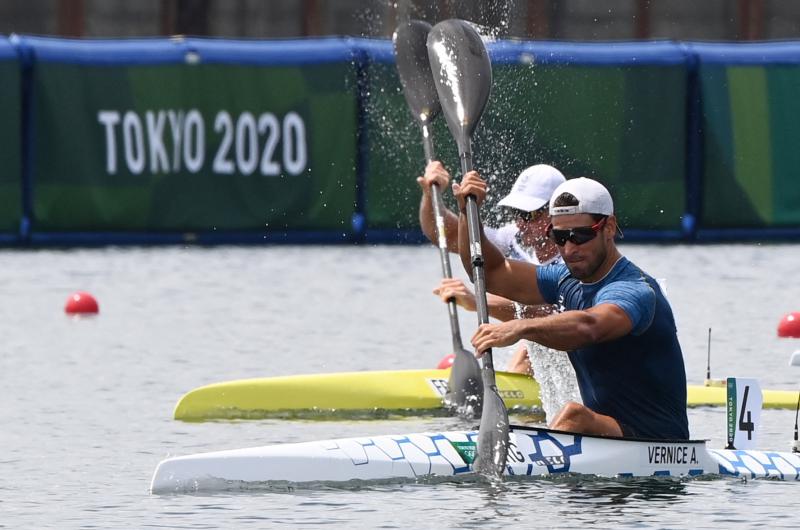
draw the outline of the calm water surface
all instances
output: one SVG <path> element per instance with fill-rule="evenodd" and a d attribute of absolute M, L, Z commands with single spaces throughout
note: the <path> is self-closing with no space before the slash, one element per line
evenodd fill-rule
<path fill-rule="evenodd" d="M 335 437 L 470 427 L 453 418 L 413 418 L 396 421 L 287 421 L 179 423 L 170 418 L 179 395 L 199 385 L 236 378 L 349 370 L 434 367 L 450 346 L 446 309 L 430 293 L 439 276 L 438 253 L 431 247 L 344 247 L 188 248 L 10 251 L 1 252 L 4 301 L 0 309 L 4 326 L 0 379 L 4 394 L 0 408 L 0 527 L 14 528 L 136 528 L 341 527 L 496 528 L 512 524 L 528 527 L 630 527 L 643 528 L 796 527 L 800 484 L 732 480 L 666 481 L 544 480 L 505 483 L 497 488 L 475 483 L 379 485 L 358 489 L 262 490 L 213 494 L 149 496 L 148 484 L 155 466 L 163 457 L 204 451 Z M 787 367 L 788 358 L 800 343 L 776 337 L 775 328 L 784 312 L 800 310 L 800 286 L 796 283 L 799 246 L 739 245 L 686 247 L 623 245 L 623 252 L 654 276 L 665 279 L 678 324 L 690 382 L 700 384 L 705 374 L 707 332 L 713 327 L 713 375 L 757 376 L 764 387 L 799 388 L 800 369 Z M 786 451 L 794 422 L 794 411 L 764 411 L 761 447 Z M 691 434 L 721 447 L 724 434 L 723 409 L 690 410 Z M 97 318 L 72 319 L 62 312 L 67 295 L 80 288 L 94 293 L 102 312 Z M 462 315 L 463 336 L 469 337 L 476 324 L 474 314 Z M 509 352 L 500 352 L 500 366 Z"/>

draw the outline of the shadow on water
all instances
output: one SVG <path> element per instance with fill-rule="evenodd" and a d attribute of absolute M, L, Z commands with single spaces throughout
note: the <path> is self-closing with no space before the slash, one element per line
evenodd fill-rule
<path fill-rule="evenodd" d="M 464 483 L 460 487 L 481 488 L 483 504 L 469 526 L 491 526 L 498 518 L 511 519 L 526 524 L 534 524 L 530 518 L 534 513 L 539 521 L 546 520 L 551 521 L 548 527 L 556 521 L 581 520 L 587 524 L 614 525 L 630 522 L 629 517 L 633 514 L 640 518 L 647 519 L 655 507 L 662 504 L 671 509 L 690 500 L 691 495 L 685 481 L 674 478 L 629 478 L 613 479 L 576 475 L 566 475 L 557 477 L 510 479 L 497 484 L 475 483 Z"/>
<path fill-rule="evenodd" d="M 607 506 L 621 505 L 634 501 L 661 501 L 673 504 L 688 493 L 686 483 L 680 479 L 670 478 L 643 478 L 619 479 L 613 480 L 596 478 L 576 477 L 556 484 L 565 502 L 590 503 L 596 506 L 609 505 Z"/>

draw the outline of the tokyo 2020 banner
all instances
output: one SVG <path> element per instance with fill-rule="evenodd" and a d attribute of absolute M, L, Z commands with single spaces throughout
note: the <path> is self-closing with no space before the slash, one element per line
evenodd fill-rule
<path fill-rule="evenodd" d="M 424 171 L 420 134 L 400 90 L 390 41 L 340 38 L 284 41 L 228 41 L 205 39 L 72 40 L 14 36 L 0 45 L 0 68 L 6 81 L 0 89 L 0 168 L 0 238 L 42 234 L 106 234 L 109 243 L 119 234 L 220 234 L 219 241 L 236 233 L 300 241 L 308 234 L 323 234 L 316 240 L 381 239 L 374 234 L 418 234 L 416 177 Z M 490 224 L 504 222 L 495 205 L 526 166 L 551 163 L 569 177 L 591 176 L 611 188 L 621 225 L 644 238 L 679 239 L 729 237 L 718 230 L 750 235 L 800 228 L 799 193 L 795 175 L 799 130 L 795 92 L 800 83 L 800 42 L 729 45 L 681 43 L 558 43 L 497 41 L 489 44 L 494 76 L 490 100 L 474 138 L 475 166 L 491 183 L 484 218 Z M 458 176 L 457 150 L 441 118 L 433 127 L 436 155 Z"/>
<path fill-rule="evenodd" d="M 47 231 L 168 231 L 259 230 L 268 231 L 323 229 L 348 231 L 355 205 L 356 104 L 355 71 L 346 48 L 339 43 L 316 58 L 310 49 L 301 64 L 286 64 L 272 44 L 191 41 L 175 44 L 165 41 L 78 44 L 72 49 L 51 49 L 52 41 L 33 40 L 34 62 L 31 88 L 35 135 L 33 211 L 36 229 Z"/>

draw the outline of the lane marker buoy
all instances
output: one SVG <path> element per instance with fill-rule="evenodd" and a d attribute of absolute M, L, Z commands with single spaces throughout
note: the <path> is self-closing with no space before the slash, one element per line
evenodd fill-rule
<path fill-rule="evenodd" d="M 778 336 L 781 337 L 800 338 L 800 312 L 793 312 L 784 315 L 778 325 L 777 332 Z"/>
<path fill-rule="evenodd" d="M 97 314 L 99 311 L 99 305 L 95 298 L 90 293 L 79 291 L 70 295 L 65 305 L 64 309 L 67 314 Z"/>
<path fill-rule="evenodd" d="M 442 358 L 437 365 L 437 369 L 447 369 L 452 367 L 454 361 L 455 355 L 454 353 L 450 353 Z"/>

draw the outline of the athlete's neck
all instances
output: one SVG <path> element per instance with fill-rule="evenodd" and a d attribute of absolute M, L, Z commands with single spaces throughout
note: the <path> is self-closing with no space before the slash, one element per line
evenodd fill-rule
<path fill-rule="evenodd" d="M 590 276 L 581 280 L 582 283 L 587 284 L 597 283 L 606 277 L 620 259 L 623 257 L 616 247 L 615 244 L 607 255 L 600 267 Z"/>

